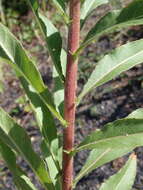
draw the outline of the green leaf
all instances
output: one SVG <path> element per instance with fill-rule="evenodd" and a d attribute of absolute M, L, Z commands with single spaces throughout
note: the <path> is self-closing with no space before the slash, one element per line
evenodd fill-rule
<path fill-rule="evenodd" d="M 49 173 L 53 183 L 56 190 L 61 190 L 61 172 L 60 174 L 61 168 L 58 170 L 51 156 L 51 154 L 48 148 L 47 143 L 43 140 L 41 145 L 41 149 L 43 154 L 44 159 L 47 165 Z M 60 143 L 55 141 L 55 150 L 57 154 L 57 157 L 59 157 L 58 153 L 60 149 L 59 146 L 57 149 L 57 142 L 58 144 Z"/>
<path fill-rule="evenodd" d="M 93 1 L 89 0 L 84 0 L 83 4 L 82 2 L 81 11 L 81 18 L 80 16 L 81 22 L 81 27 L 83 27 L 83 25 L 86 20 L 90 15 L 94 9 L 95 9 L 99 6 L 103 4 L 109 3 L 108 2 L 108 0 L 91 0 Z"/>
<path fill-rule="evenodd" d="M 130 158 L 122 169 L 116 174 L 109 178 L 109 180 L 108 180 L 104 183 L 103 184 L 100 189 L 101 190 L 116 190 L 114 189 L 118 190 L 122 190 L 120 189 L 127 190 L 131 190 L 133 184 L 135 179 L 136 174 L 136 170 L 137 164 L 136 157 L 133 153 L 130 157 Z"/>
<path fill-rule="evenodd" d="M 93 148 L 100 149 L 110 148 L 113 149 L 120 149 L 126 146 L 133 147 L 142 146 L 143 144 L 142 133 L 143 135 L 143 119 L 138 119 L 128 118 L 124 118 L 126 119 L 121 119 L 111 123 L 109 123 L 101 130 L 96 131 L 87 137 L 85 139 L 75 150 L 76 152 L 79 151 L 86 149 L 95 149 Z"/>
<path fill-rule="evenodd" d="M 43 15 L 38 11 L 39 5 L 37 0 L 27 0 L 27 1 L 30 5 L 38 23 L 44 37 L 46 42 L 49 53 L 51 56 L 53 62 L 61 80 L 62 81 L 64 81 L 64 77 L 61 64 L 62 64 L 60 59 L 62 47 L 62 39 L 59 32 L 49 19 Z M 55 1 L 53 2 L 61 2 L 59 1 L 53 0 Z"/>
<path fill-rule="evenodd" d="M 95 88 L 109 81 L 123 72 L 133 67 L 134 66 L 143 62 L 143 40 L 136 40 L 138 41 L 131 42 L 119 47 L 119 48 L 116 49 L 109 54 L 105 56 L 98 62 L 96 67 L 94 71 L 92 73 L 84 87 L 82 92 L 81 93 L 78 98 L 78 103 L 80 102 L 83 97 L 84 96 L 90 91 L 94 88 Z"/>
<path fill-rule="evenodd" d="M 64 0 L 52 0 L 53 3 L 63 18 L 66 24 L 68 24 L 70 21 L 69 17 L 66 12 L 66 4 Z"/>
<path fill-rule="evenodd" d="M 16 185 L 18 189 L 19 190 L 36 190 L 36 189 L 33 184 L 32 184 L 30 180 L 22 170 L 16 163 L 16 157 L 14 152 L 5 144 L 0 140 L 0 152 L 8 167 L 13 175 L 13 178 Z"/>
<path fill-rule="evenodd" d="M 39 126 L 44 138 L 48 145 L 48 150 L 49 148 L 52 157 L 55 163 L 56 164 L 57 164 L 56 151 L 54 151 L 55 147 L 55 140 L 57 143 L 57 147 L 58 149 L 58 144 L 57 139 L 58 139 L 57 135 L 57 131 L 54 119 L 52 115 L 45 105 L 34 90 L 29 86 L 26 80 L 22 77 L 20 77 L 20 82 L 21 80 L 22 85 L 26 92 L 29 99 L 30 99 L 32 106 L 34 112 Z"/>
<path fill-rule="evenodd" d="M 86 161 L 84 165 L 79 173 L 76 177 L 73 183 L 74 188 L 75 187 L 79 180 L 83 177 L 88 174 L 93 170 L 105 164 L 122 156 L 132 151 L 135 147 L 131 147 L 127 146 L 129 147 L 124 147 L 120 149 L 115 150 L 115 149 L 106 147 L 108 148 L 97 149 L 93 149 L 90 153 L 87 160 Z"/>
<path fill-rule="evenodd" d="M 140 108 L 134 111 L 130 114 L 129 114 L 127 118 L 141 119 L 143 118 L 143 108 Z"/>
<path fill-rule="evenodd" d="M 127 27 L 134 25 L 139 25 L 143 24 L 143 11 L 142 6 L 143 0 L 134 0 L 133 2 L 128 5 L 128 7 L 124 8 L 120 11 L 114 11 L 110 12 L 99 20 L 95 26 L 91 29 L 85 38 L 78 51 L 77 49 L 77 53 L 80 52 L 80 51 L 94 40 L 96 40 L 103 35 L 116 30 L 117 29 L 119 29 Z M 139 11 L 136 11 L 137 10 Z"/>
<path fill-rule="evenodd" d="M 61 80 L 62 81 L 66 80 L 64 79 L 64 75 L 62 70 L 61 59 L 62 43 L 62 39 L 60 35 L 60 34 L 56 28 L 52 23 L 52 22 L 45 17 L 45 16 L 40 13 L 38 13 L 39 17 L 38 18 L 40 19 L 41 25 L 45 35 L 45 39 L 47 44 L 48 49 L 54 64 L 57 71 Z"/>
<path fill-rule="evenodd" d="M 45 188 L 46 189 L 54 189 L 50 176 L 45 167 L 45 164 L 40 158 L 34 151 L 32 147 L 31 142 L 24 129 L 15 122 L 4 110 L 0 108 L 0 127 L 10 140 L 15 146 L 20 154 L 25 159 L 39 179 L 41 183 Z"/>
<path fill-rule="evenodd" d="M 54 106 L 53 99 L 51 94 L 47 87 L 45 86 L 43 82 L 40 74 L 37 69 L 33 63 L 29 58 L 24 50 L 24 49 L 20 43 L 9 31 L 6 27 L 1 24 L 0 25 L 0 57 L 1 57 L 8 60 L 12 65 L 17 72 L 18 72 L 20 76 L 24 77 L 27 81 L 37 93 L 40 97 L 43 102 L 56 118 L 60 120 L 63 125 L 66 123 L 62 117 L 56 110 Z"/>
<path fill-rule="evenodd" d="M 107 163 L 124 155 L 130 152 L 135 148 L 136 148 L 136 144 L 132 143 L 132 141 L 129 143 L 128 143 L 124 140 L 122 143 L 122 136 L 119 143 L 119 144 L 118 148 L 115 143 L 115 148 L 114 146 L 110 146 L 108 143 L 106 147 L 106 140 L 108 140 L 108 137 L 106 136 L 106 132 L 103 134 L 105 135 L 105 139 L 103 138 L 105 146 L 99 146 L 100 148 L 93 149 L 90 153 L 88 158 L 78 175 L 76 177 L 73 184 L 74 184 L 74 187 L 80 179 L 84 176 L 91 172 L 93 170 Z M 139 119 L 143 119 L 143 115 L 139 117 L 138 117 L 141 112 L 142 108 L 140 109 L 138 109 L 131 113 L 125 120 L 130 116 L 130 119 L 139 118 Z M 114 121 L 113 123 L 107 124 L 103 129 L 103 130 L 95 132 L 96 133 L 100 132 L 104 130 L 105 131 L 107 130 L 106 126 L 109 126 L 115 123 Z M 113 139 L 112 143 L 114 144 L 114 138 L 116 137 L 113 137 Z M 117 129 L 120 130 L 121 128 L 120 129 L 119 125 Z M 100 142 L 98 140 L 94 143 L 98 142 L 96 143 Z M 141 143 L 139 146 L 140 146 L 143 144 Z M 114 129 L 115 131 L 117 130 L 115 129 Z M 120 119 L 119 121 L 121 121 Z M 107 132 L 108 134 L 108 131 Z"/>
<path fill-rule="evenodd" d="M 57 111 L 59 111 L 59 112 L 63 117 L 64 113 L 63 115 L 64 107 L 64 86 L 60 79 L 59 78 L 58 74 L 54 66 L 53 71 L 54 87 L 53 93 L 54 101 Z M 64 77 L 65 76 L 66 70 L 66 65 L 67 55 L 64 50 L 62 50 L 61 55 L 62 69 L 64 73 Z"/>

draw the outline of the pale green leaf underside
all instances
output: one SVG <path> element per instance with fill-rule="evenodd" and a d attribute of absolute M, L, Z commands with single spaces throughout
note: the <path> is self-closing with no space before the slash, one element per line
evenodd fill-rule
<path fill-rule="evenodd" d="M 33 184 L 32 184 L 30 180 L 22 170 L 16 163 L 16 157 L 13 151 L 4 143 L 0 140 L 0 152 L 8 167 L 12 173 L 13 175 L 13 180 L 15 184 L 16 185 L 18 190 L 36 190 L 36 189 Z"/>
<path fill-rule="evenodd" d="M 91 13 L 91 12 L 99 6 L 103 4 L 109 3 L 108 2 L 108 0 L 84 0 L 84 1 L 81 7 L 81 16 L 80 17 L 81 21 L 81 25 L 83 25 L 83 24 L 87 18 Z"/>
<path fill-rule="evenodd" d="M 45 167 L 45 165 L 43 161 L 40 158 L 34 151 L 32 147 L 31 142 L 25 130 L 14 121 L 4 110 L 0 108 L 0 127 L 9 139 L 15 146 L 18 151 L 21 155 L 27 162 L 30 166 L 39 179 L 41 183 L 46 189 L 50 188 L 53 189 L 53 185 L 50 177 Z M 4 140 L 3 138 L 2 140 Z M 5 141 L 4 143 L 6 143 Z"/>
<path fill-rule="evenodd" d="M 66 123 L 59 113 L 55 109 L 53 101 L 52 96 L 48 89 L 44 84 L 41 77 L 39 72 L 38 71 L 35 66 L 29 58 L 25 52 L 19 41 L 10 33 L 6 27 L 1 24 L 0 25 L 0 57 L 7 59 L 18 72 L 20 76 L 18 77 L 24 77 L 25 79 L 29 84 L 37 93 L 43 102 L 56 118 L 60 120 L 63 125 Z"/>
<path fill-rule="evenodd" d="M 132 188 L 132 186 L 134 182 L 136 174 L 136 171 L 137 163 L 135 155 L 131 155 L 129 159 L 123 168 L 116 174 L 112 176 L 104 183 L 103 184 L 100 189 L 101 190 L 122 190 L 120 189 L 125 190 L 131 190 Z"/>
<path fill-rule="evenodd" d="M 118 133 L 122 133 L 122 129 L 123 130 L 123 134 L 128 134 L 124 131 L 128 128 L 130 128 L 130 132 L 133 128 L 136 128 L 136 123 L 132 126 L 126 126 L 124 122 L 129 116 L 132 120 L 137 119 L 138 122 L 138 118 L 141 122 L 141 126 L 142 127 L 138 126 L 139 128 L 143 128 L 142 122 L 143 116 L 143 115 L 140 114 L 143 112 L 143 108 L 136 110 L 130 114 L 127 118 L 113 122 L 114 123 L 107 124 L 103 129 L 103 130 L 95 132 L 88 137 L 87 136 L 86 140 L 81 143 L 81 149 L 86 147 L 82 147 L 82 144 L 86 145 L 85 141 L 86 141 L 91 138 L 95 143 L 96 144 L 97 142 L 97 146 L 95 145 L 93 150 L 91 151 L 89 156 L 87 160 L 79 173 L 76 177 L 74 181 L 74 185 L 84 176 L 91 172 L 93 170 L 111 161 L 128 153 L 132 151 L 137 146 L 141 146 L 143 145 L 142 138 L 142 131 L 140 137 L 140 143 L 139 140 L 136 144 L 134 137 L 132 137 L 129 142 L 129 140 L 125 138 L 125 139 L 120 138 L 120 136 L 117 136 Z M 92 137 L 94 138 L 95 135 L 97 140 L 93 140 Z M 119 137 L 117 144 L 115 139 Z M 120 122 L 124 123 L 121 128 Z M 115 137 L 113 133 L 116 133 L 117 131 L 116 137 Z M 110 139 L 110 143 L 106 142 Z M 86 148 L 91 148 L 90 146 Z M 103 139 L 103 143 L 101 142 Z M 111 131 L 110 129 L 111 126 Z M 87 143 L 89 146 L 88 142 Z"/>
<path fill-rule="evenodd" d="M 129 118 L 127 117 L 123 119 L 120 119 L 113 122 L 107 124 L 100 130 L 92 132 L 92 134 L 86 137 L 83 142 L 80 143 L 75 150 L 76 151 L 82 150 L 85 149 L 95 149 L 93 148 L 100 149 L 110 148 L 113 149 L 120 149 L 124 147 L 128 147 L 134 146 L 132 147 L 138 146 L 142 146 L 143 140 L 141 137 L 143 132 L 143 117 L 141 117 L 140 113 L 142 112 L 142 108 L 136 110 L 129 115 Z"/>
<path fill-rule="evenodd" d="M 78 103 L 80 102 L 83 96 L 84 96 L 90 91 L 94 88 L 95 88 L 111 80 L 123 72 L 133 67 L 134 66 L 143 62 L 143 39 L 128 43 L 114 50 L 109 54 L 105 56 L 98 62 L 96 67 L 89 78 L 82 91 L 78 98 Z"/>
<path fill-rule="evenodd" d="M 100 36 L 106 34 L 115 30 L 116 29 L 118 29 L 131 26 L 134 25 L 139 25 L 143 24 L 143 11 L 142 6 L 143 0 L 134 0 L 133 2 L 128 5 L 128 7 L 124 8 L 120 11 L 114 11 L 110 12 L 99 20 L 95 26 L 90 30 L 86 37 L 84 41 L 81 45 L 81 49 L 92 42 L 93 40 L 97 40 Z M 137 10 L 139 11 L 136 11 Z"/>
<path fill-rule="evenodd" d="M 95 149 L 93 148 L 100 149 L 104 149 L 108 147 L 108 148 L 119 149 L 125 146 L 132 146 L 134 147 L 143 145 L 143 137 L 142 139 L 143 131 L 143 119 L 127 119 L 129 118 L 125 119 L 118 120 L 112 123 L 110 123 L 104 126 L 104 128 L 100 131 L 94 132 L 83 141 L 76 149 L 76 151 L 78 151 L 86 149 Z"/>
<path fill-rule="evenodd" d="M 105 164 L 122 156 L 132 151 L 135 147 L 125 147 L 117 150 L 110 148 L 106 147 L 108 148 L 96 149 L 94 149 L 91 151 L 89 156 L 84 165 L 79 173 L 76 177 L 73 184 L 74 184 L 74 186 L 76 185 L 81 178 L 88 174 L 95 169 Z"/>

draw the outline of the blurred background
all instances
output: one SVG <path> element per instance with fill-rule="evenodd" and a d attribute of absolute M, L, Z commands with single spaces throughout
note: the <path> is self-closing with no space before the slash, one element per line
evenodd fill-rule
<path fill-rule="evenodd" d="M 98 88 L 84 98 L 77 110 L 76 131 L 76 137 L 75 144 L 79 143 L 82 139 L 95 129 L 100 128 L 105 124 L 120 118 L 126 117 L 129 113 L 138 108 L 143 107 L 143 65 L 139 65 L 124 73 L 110 82 Z M 0 0 L 0 21 L 10 29 L 22 43 L 32 58 L 39 68 L 45 83 L 52 89 L 53 85 L 52 76 L 52 64 L 47 52 L 44 41 L 31 11 L 25 0 Z M 29 103 L 12 69 L 9 65 L 0 62 L 0 105 L 14 117 L 21 125 L 25 127 L 32 141 L 35 150 L 40 153 L 39 145 L 41 141 L 40 134 Z M 78 92 L 80 91 L 99 60 L 113 49 L 128 42 L 143 38 L 143 26 L 135 26 L 121 31 L 117 31 L 109 35 L 105 35 L 100 38 L 96 44 L 94 43 L 88 46 L 82 54 L 79 61 L 78 88 Z M 128 156 L 125 156 L 116 160 L 97 169 L 81 180 L 77 185 L 76 190 L 98 190 L 102 182 L 121 168 L 124 164 Z M 104 15 L 110 10 L 126 6 L 131 0 L 110 0 L 110 4 L 102 6 L 94 10 L 91 16 L 87 21 L 81 33 L 81 40 L 92 26 Z M 40 0 L 41 9 L 45 15 L 52 20 L 52 21 L 60 31 L 63 37 L 63 47 L 66 47 L 67 29 L 63 24 L 63 22 L 60 16 L 56 11 L 50 0 Z M 12 176 L 4 162 L 0 159 L 0 190 L 16 190 L 12 181 Z M 138 158 L 138 169 L 136 179 L 133 190 L 143 190 L 143 148 L 137 148 L 135 151 Z M 75 159 L 75 173 L 79 172 L 89 153 L 87 150 L 82 152 L 78 153 Z M 39 190 L 42 190 L 41 186 L 36 180 L 32 172 L 24 161 L 20 157 L 18 161 L 34 182 Z"/>

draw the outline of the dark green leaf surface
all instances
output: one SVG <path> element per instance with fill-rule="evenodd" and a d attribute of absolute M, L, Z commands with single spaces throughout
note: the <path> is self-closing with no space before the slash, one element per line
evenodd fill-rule
<path fill-rule="evenodd" d="M 41 29 L 42 33 L 43 34 L 46 41 L 47 47 L 52 59 L 56 69 L 58 73 L 61 80 L 64 81 L 64 77 L 61 64 L 62 64 L 61 61 L 60 55 L 61 57 L 62 43 L 62 39 L 60 35 L 60 34 L 56 28 L 48 18 L 43 15 L 38 11 L 39 5 L 37 0 L 27 0 L 29 3 L 35 16 L 38 23 Z M 53 1 L 56 2 L 59 4 L 60 0 L 59 1 L 55 0 Z"/>
<path fill-rule="evenodd" d="M 63 118 L 61 116 L 56 110 L 54 106 L 53 100 L 52 96 L 47 87 L 46 88 L 38 71 L 35 66 L 29 58 L 25 52 L 19 41 L 15 39 L 15 37 L 10 33 L 6 27 L 1 24 L 0 25 L 0 57 L 1 57 L 8 60 L 17 71 L 18 72 L 20 76 L 24 77 L 25 79 L 29 84 L 37 93 L 40 97 L 43 102 L 56 118 L 58 118 L 64 125 L 65 123 L 65 122 Z"/>
<path fill-rule="evenodd" d="M 24 129 L 15 122 L 4 110 L 0 108 L 0 127 L 10 140 L 14 144 L 18 151 L 21 155 L 27 162 L 30 166 L 39 179 L 41 183 L 47 189 L 54 189 L 53 186 L 51 179 L 48 172 L 47 171 L 44 163 L 40 158 L 34 151 L 32 147 L 31 142 Z"/>
<path fill-rule="evenodd" d="M 0 140 L 0 152 L 8 167 L 12 173 L 13 175 L 13 179 L 15 183 L 16 187 L 17 185 L 18 190 L 36 190 L 36 189 L 33 184 L 32 184 L 30 180 L 22 170 L 16 163 L 16 157 L 13 151 L 5 144 Z"/>
<path fill-rule="evenodd" d="M 129 6 L 125 8 L 120 11 L 114 11 L 110 12 L 98 21 L 98 23 L 90 30 L 80 48 L 81 49 L 88 45 L 89 44 L 94 40 L 96 40 L 101 36 L 110 32 L 112 32 L 117 29 L 122 29 L 120 28 L 128 27 L 134 25 L 139 25 L 143 24 L 143 7 L 142 9 L 143 0 L 134 0 Z"/>
<path fill-rule="evenodd" d="M 104 183 L 103 184 L 100 189 L 101 190 L 122 190 L 120 189 L 125 190 L 131 190 L 134 183 L 135 178 L 136 174 L 136 170 L 137 164 L 136 157 L 135 155 L 131 155 L 130 158 L 122 169 L 116 174 L 109 178 L 109 180 L 108 180 Z"/>
<path fill-rule="evenodd" d="M 143 39 L 128 43 L 116 49 L 109 54 L 105 56 L 98 62 L 96 67 L 94 71 L 92 73 L 87 82 L 84 86 L 83 90 L 79 96 L 78 99 L 78 103 L 79 103 L 84 95 L 85 95 L 94 88 L 95 88 L 109 81 L 123 72 L 133 67 L 134 66 L 143 62 Z"/>

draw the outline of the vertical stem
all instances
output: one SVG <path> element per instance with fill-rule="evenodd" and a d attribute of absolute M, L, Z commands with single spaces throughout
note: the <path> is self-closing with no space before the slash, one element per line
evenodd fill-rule
<path fill-rule="evenodd" d="M 67 151 L 71 151 L 73 149 L 74 143 L 74 132 L 75 118 L 76 104 L 75 106 L 76 101 L 76 97 L 77 77 L 77 69 L 78 59 L 74 60 L 73 56 L 72 54 L 77 50 L 79 46 L 80 32 L 80 0 L 70 0 L 69 7 L 70 5 L 70 15 L 71 23 L 69 27 L 68 40 L 68 46 L 67 67 L 66 73 L 65 90 L 65 98 L 64 113 L 64 117 L 68 124 L 67 128 L 64 131 L 64 144 L 63 149 Z M 72 190 L 73 172 L 73 158 L 70 156 L 65 152 L 63 152 L 63 190 Z"/>

